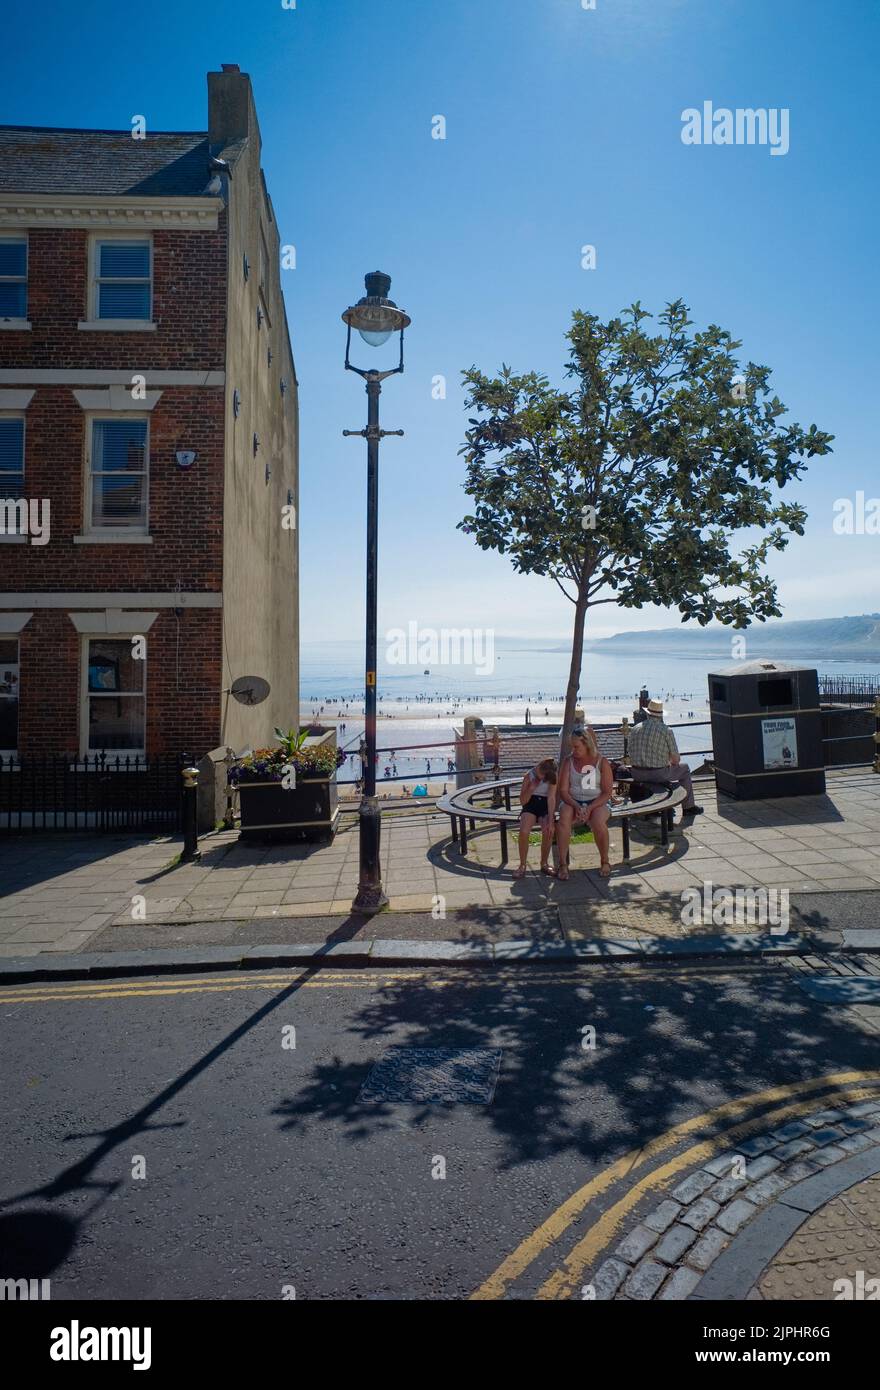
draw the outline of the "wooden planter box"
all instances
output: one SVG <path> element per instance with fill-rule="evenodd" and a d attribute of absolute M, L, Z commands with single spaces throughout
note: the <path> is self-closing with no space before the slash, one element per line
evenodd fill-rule
<path fill-rule="evenodd" d="M 335 769 L 331 774 L 320 776 L 297 776 L 296 788 L 287 789 L 279 782 L 242 782 L 238 784 L 241 832 L 243 837 L 257 836 L 261 837 L 308 838 L 332 837 L 337 827 L 339 816 L 337 781 Z M 335 729 L 307 739 L 305 746 L 310 748 L 325 745 L 336 747 Z"/>

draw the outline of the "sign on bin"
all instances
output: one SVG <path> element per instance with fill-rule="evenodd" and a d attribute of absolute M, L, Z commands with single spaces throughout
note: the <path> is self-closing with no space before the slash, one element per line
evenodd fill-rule
<path fill-rule="evenodd" d="M 794 768 L 798 767 L 797 734 L 794 718 L 762 719 L 763 754 L 765 770 L 785 768 Z"/>

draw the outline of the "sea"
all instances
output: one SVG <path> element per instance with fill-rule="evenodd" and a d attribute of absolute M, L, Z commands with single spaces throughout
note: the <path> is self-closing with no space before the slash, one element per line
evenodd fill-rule
<path fill-rule="evenodd" d="M 380 646 L 377 676 L 379 778 L 399 783 L 404 779 L 438 782 L 453 775 L 448 763 L 454 756 L 454 732 L 470 714 L 500 726 L 526 723 L 556 725 L 561 721 L 571 653 L 562 640 L 530 641 L 496 638 L 491 670 L 448 664 L 440 666 L 389 664 Z M 612 653 L 585 645 L 578 702 L 590 722 L 615 724 L 625 716 L 631 719 L 642 687 L 664 702 L 666 722 L 674 726 L 681 753 L 692 767 L 700 764 L 711 748 L 708 702 L 708 674 L 731 667 L 730 646 L 720 649 L 716 659 L 704 652 L 697 657 Z M 302 643 L 300 661 L 300 718 L 336 723 L 340 748 L 356 752 L 363 732 L 363 644 L 356 641 Z M 853 662 L 829 661 L 818 656 L 802 662 L 827 676 L 856 674 Z M 355 777 L 358 761 L 353 758 L 339 774 L 341 782 Z"/>

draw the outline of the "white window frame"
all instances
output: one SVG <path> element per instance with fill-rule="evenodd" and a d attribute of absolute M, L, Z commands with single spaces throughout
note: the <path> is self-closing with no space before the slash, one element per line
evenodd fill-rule
<path fill-rule="evenodd" d="M 18 243 L 23 242 L 25 247 L 25 271 L 24 276 L 0 276 L 0 283 L 25 283 L 25 316 L 13 317 L 0 317 L 0 329 L 30 329 L 31 325 L 28 320 L 29 282 L 29 239 L 26 232 L 13 232 L 0 232 L 0 240 Z"/>
<path fill-rule="evenodd" d="M 89 647 L 92 641 L 129 641 L 138 633 L 133 632 L 89 633 L 81 635 L 80 654 L 80 759 L 101 757 L 102 753 L 109 760 L 113 759 L 138 758 L 146 762 L 149 641 L 147 645 L 147 654 L 143 660 L 143 690 L 133 692 L 108 692 L 106 696 L 96 692 L 90 692 L 88 681 Z M 91 698 L 143 698 L 143 747 L 126 749 L 89 748 L 89 711 Z"/>
<path fill-rule="evenodd" d="M 10 410 L 0 408 L 0 419 L 14 419 L 22 421 L 22 480 L 23 492 L 26 473 L 27 425 L 26 411 L 20 410 Z M 28 544 L 28 536 L 19 534 L 0 534 L 0 544 Z M 4 478 L 9 475 L 0 474 L 0 494 L 5 495 Z"/>
<path fill-rule="evenodd" d="M 19 717 L 20 723 L 21 703 L 21 641 L 20 632 L 5 632 L 0 629 L 0 643 L 7 641 L 16 643 L 17 649 L 17 657 L 16 664 L 19 674 L 19 691 L 18 695 Z M 17 767 L 18 753 L 18 746 L 14 748 L 0 748 L 0 757 L 7 761 L 12 759 L 14 763 L 13 770 Z M 10 770 L 7 766 L 6 770 Z"/>
<path fill-rule="evenodd" d="M 154 251 L 152 235 L 146 231 L 137 232 L 131 231 L 124 232 L 111 231 L 91 233 L 89 239 L 89 262 L 87 322 L 79 324 L 80 328 L 101 328 L 109 330 L 133 330 L 154 328 L 153 318 L 154 296 Z M 99 318 L 99 288 L 101 281 L 99 274 L 99 248 L 103 243 L 113 242 L 146 243 L 149 249 L 149 311 L 145 318 L 129 319 Z M 113 277 L 113 283 L 144 283 L 143 277 L 133 277 L 129 280 Z"/>
<path fill-rule="evenodd" d="M 98 410 L 85 412 L 84 467 L 84 494 L 83 537 L 89 539 L 97 537 L 122 541 L 149 536 L 149 492 L 151 453 L 150 448 L 151 435 L 149 412 L 126 412 Z M 142 421 L 146 424 L 144 482 L 144 515 L 142 524 L 121 527 L 94 525 L 92 521 L 93 505 L 93 480 L 92 463 L 94 423 L 116 420 Z"/>

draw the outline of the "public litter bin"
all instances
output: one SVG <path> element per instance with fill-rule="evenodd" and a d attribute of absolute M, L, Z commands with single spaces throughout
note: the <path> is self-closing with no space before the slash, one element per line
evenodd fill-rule
<path fill-rule="evenodd" d="M 726 668 L 708 676 L 716 785 L 719 790 L 743 800 L 825 793 L 826 789 L 817 670 L 783 662 L 753 661 Z"/>

